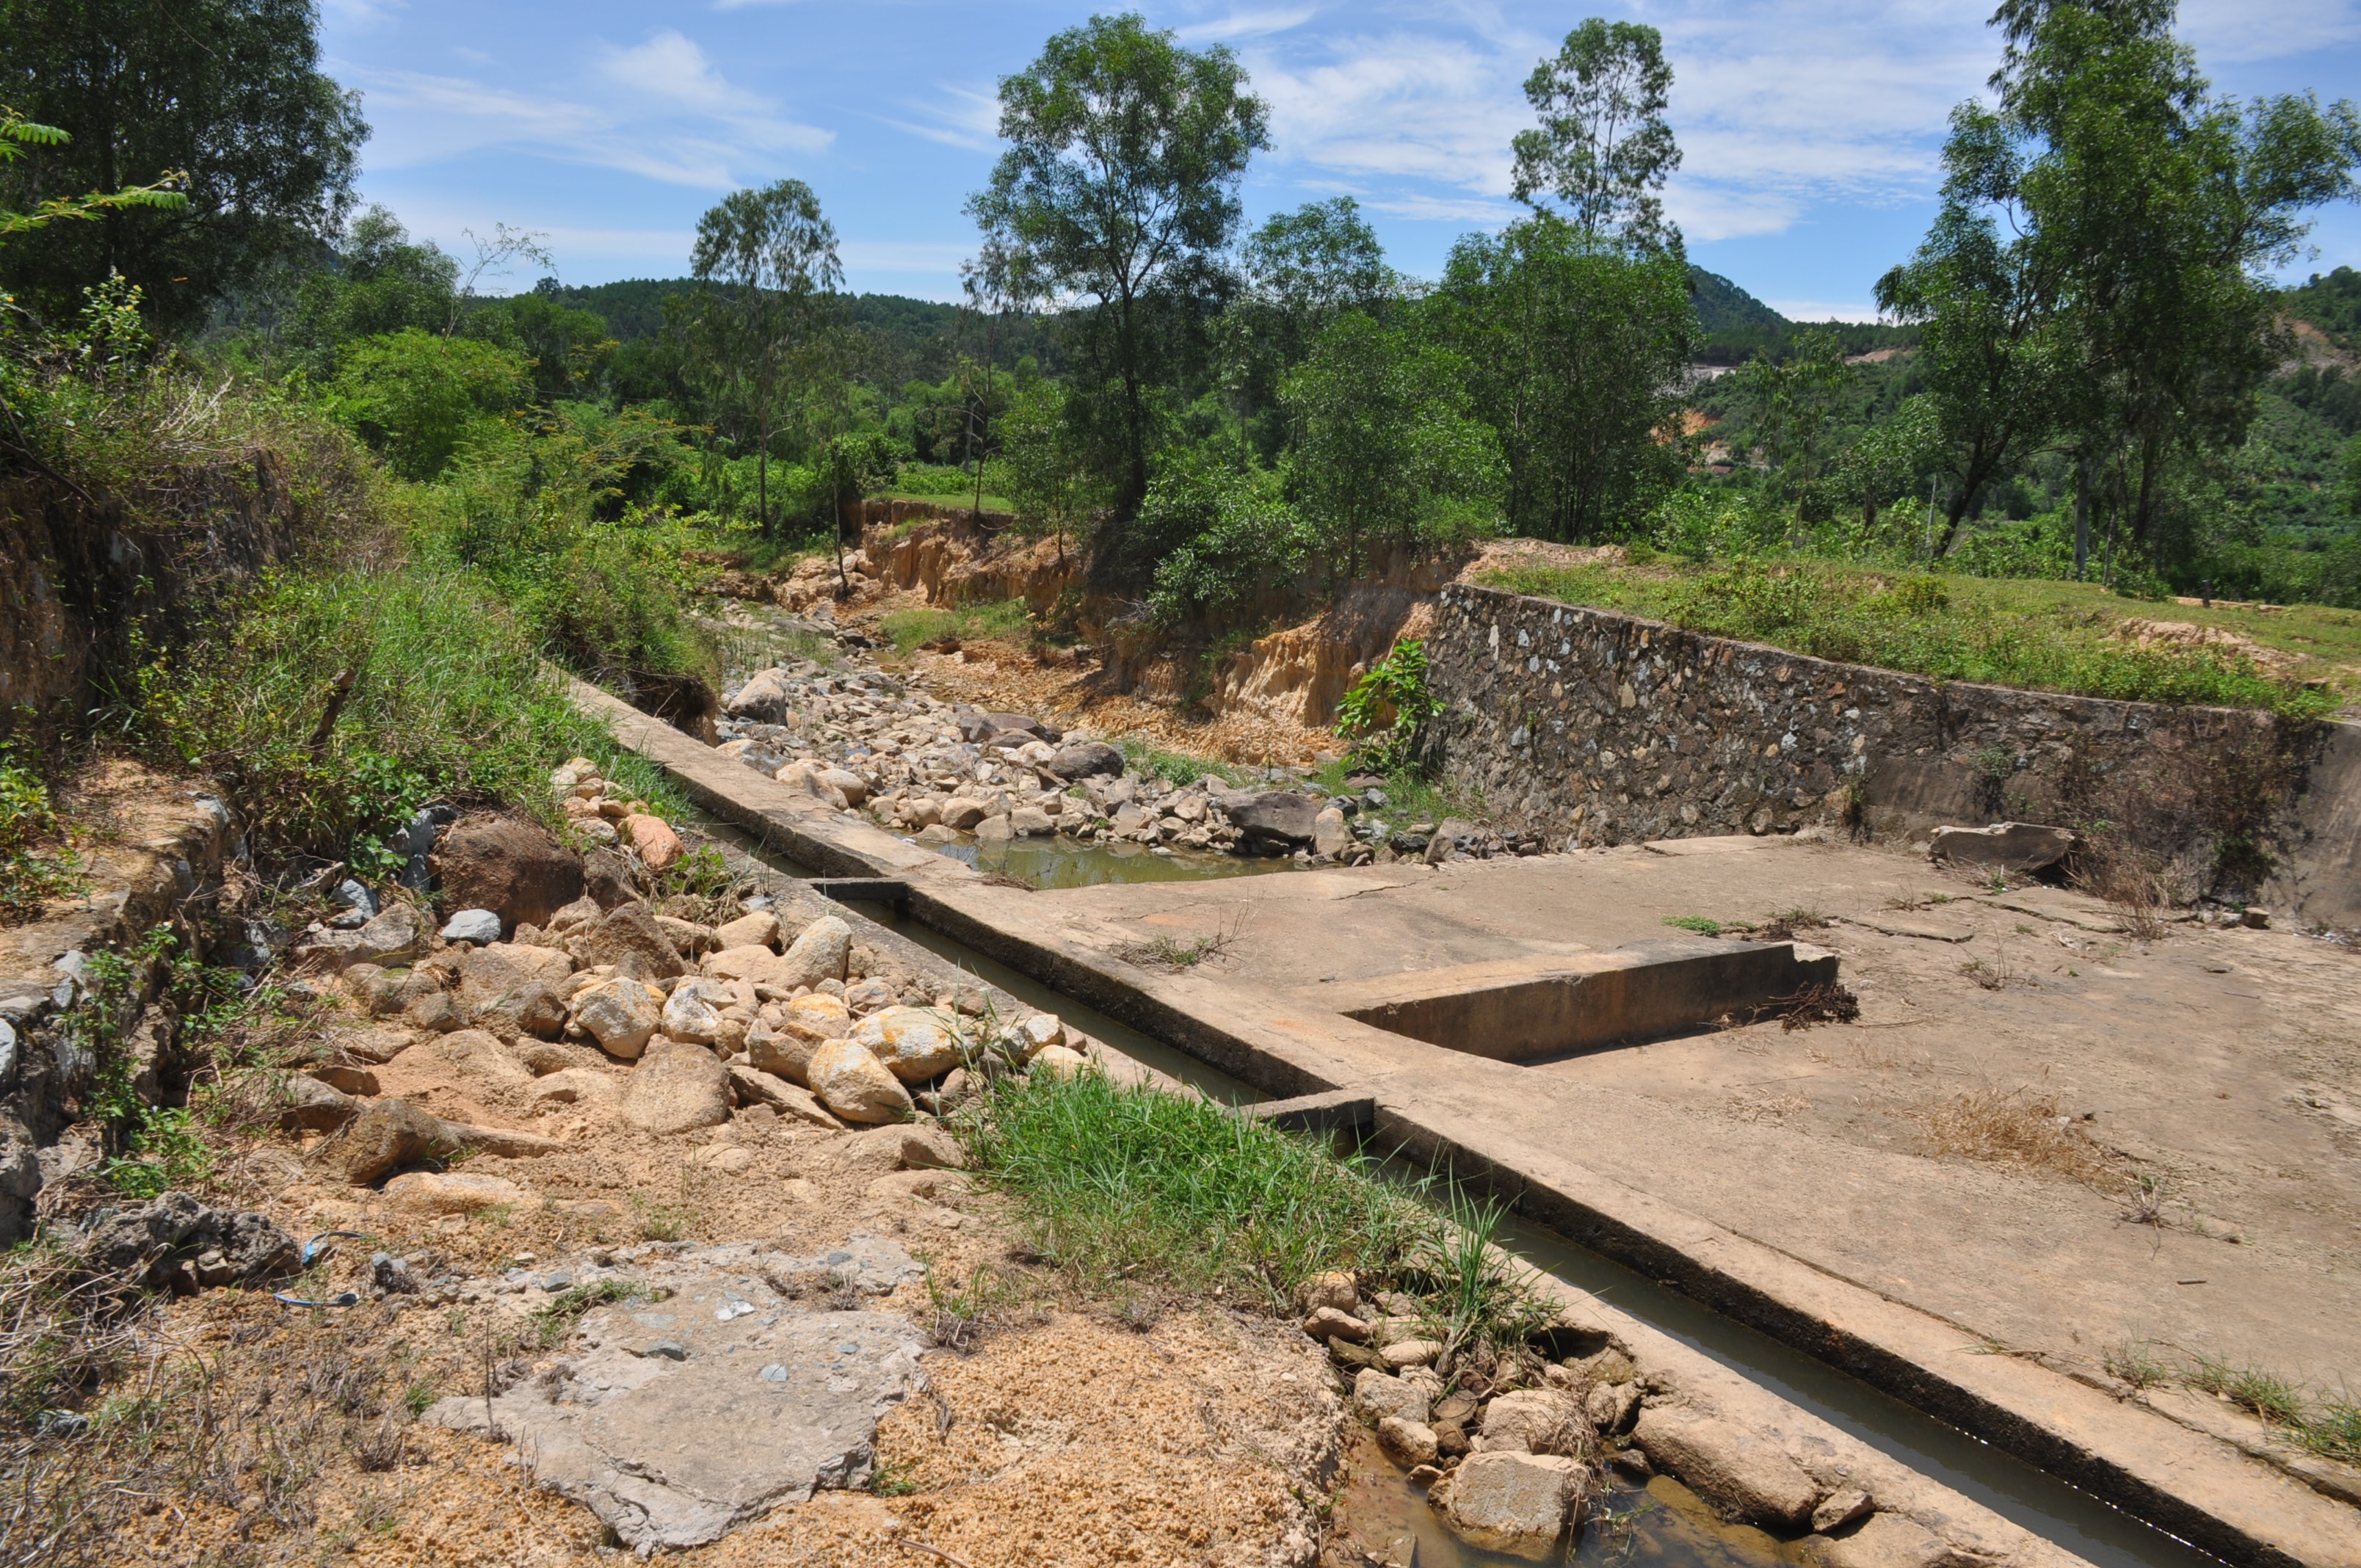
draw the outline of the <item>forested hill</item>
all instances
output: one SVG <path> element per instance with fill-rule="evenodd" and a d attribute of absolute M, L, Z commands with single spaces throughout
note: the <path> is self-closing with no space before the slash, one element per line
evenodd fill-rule
<path fill-rule="evenodd" d="M 1817 325 L 1835 333 L 1846 356 L 1856 356 L 1880 349 L 1914 346 L 1918 337 L 1917 328 L 1832 321 L 1825 323 L 1798 323 L 1786 318 L 1729 279 L 1690 264 L 1691 296 L 1706 337 L 1696 359 L 1706 364 L 1738 365 L 1763 351 L 1775 359 L 1786 359 L 1800 334 Z"/>

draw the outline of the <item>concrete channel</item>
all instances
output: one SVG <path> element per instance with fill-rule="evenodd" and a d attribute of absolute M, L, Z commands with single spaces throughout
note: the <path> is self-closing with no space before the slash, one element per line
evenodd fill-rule
<path fill-rule="evenodd" d="M 766 779 L 588 685 L 576 685 L 577 703 L 611 723 L 619 740 L 665 768 L 701 809 L 761 849 L 813 872 L 816 888 L 855 906 L 884 907 L 904 933 L 1075 1022 L 1153 1068 L 1224 1098 L 1281 1100 L 1299 1124 L 1347 1129 L 1421 1169 L 1444 1169 L 1500 1195 L 1530 1227 L 1517 1238 L 1568 1300 L 1750 1429 L 1832 1453 L 1917 1518 L 1948 1520 L 1949 1540 L 1970 1554 L 2017 1562 L 2180 1564 L 2203 1561 L 2348 1568 L 2361 1561 L 2354 1508 L 2227 1442 L 2023 1357 L 1993 1354 L 1981 1336 L 1640 1190 L 1573 1157 L 1566 1124 L 1521 1059 L 1665 1030 L 1800 992 L 1832 977 L 1834 959 L 1802 944 L 1532 944 L 1510 954 L 1425 941 L 1419 972 L 1382 978 L 1316 975 L 1309 985 L 1154 972 L 1109 956 L 1074 897 L 1011 888 Z M 1301 896 L 1349 901 L 1381 885 L 1344 873 L 1306 872 L 1201 886 L 1286 883 Z M 1356 941 L 1409 941 L 1389 912 L 1346 934 Z"/>

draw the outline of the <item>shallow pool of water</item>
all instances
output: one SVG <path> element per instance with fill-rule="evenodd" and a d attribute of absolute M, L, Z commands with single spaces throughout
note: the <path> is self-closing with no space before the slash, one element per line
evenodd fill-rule
<path fill-rule="evenodd" d="M 969 839 L 939 847 L 938 852 L 988 872 L 1007 876 L 1043 890 L 1120 883 L 1206 880 L 1297 869 L 1290 859 L 1251 857 L 1178 849 L 1162 855 L 1141 844 L 1083 842 L 1061 837 L 1041 837 L 986 846 Z"/>

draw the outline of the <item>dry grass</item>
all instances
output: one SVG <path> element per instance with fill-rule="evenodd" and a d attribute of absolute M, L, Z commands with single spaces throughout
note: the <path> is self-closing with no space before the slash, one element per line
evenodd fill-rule
<path fill-rule="evenodd" d="M 2158 858 L 2116 842 L 2103 841 L 2087 846 L 2076 878 L 2083 889 L 2106 903 L 2126 934 L 2140 941 L 2155 941 L 2166 935 L 2166 912 L 2174 903 L 2170 883 Z"/>
<path fill-rule="evenodd" d="M 2114 1172 L 2104 1153 L 2079 1131 L 2079 1123 L 2061 1113 L 2057 1097 L 2024 1087 L 2008 1090 L 1984 1087 L 1941 1098 L 1908 1113 L 1920 1129 L 1923 1154 L 2011 1166 L 2059 1175 L 2091 1186 L 2108 1179 Z"/>

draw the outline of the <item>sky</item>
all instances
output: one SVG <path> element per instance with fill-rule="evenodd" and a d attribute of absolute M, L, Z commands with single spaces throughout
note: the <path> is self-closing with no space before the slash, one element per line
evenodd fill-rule
<path fill-rule="evenodd" d="M 697 215 L 730 190 L 794 176 L 811 184 L 836 227 L 851 289 L 951 299 L 977 236 L 961 209 L 997 156 L 995 84 L 1093 6 L 983 0 L 704 0 L 656 6 L 608 0 L 322 0 L 324 67 L 362 98 L 374 134 L 364 150 L 361 192 L 464 260 L 499 222 L 540 233 L 567 284 L 683 275 Z M 1908 255 L 1932 214 L 1946 115 L 1982 90 L 1999 51 L 1985 0 L 1679 0 L 1617 5 L 1390 0 L 1157 0 L 1137 8 L 1189 44 L 1235 49 L 1268 109 L 1272 145 L 1252 166 L 1243 190 L 1249 221 L 1339 194 L 1357 199 L 1400 270 L 1433 278 L 1460 235 L 1512 222 L 1509 143 L 1532 120 L 1521 81 L 1593 9 L 1660 27 L 1675 76 L 1669 117 L 1686 158 L 1664 199 L 1696 260 L 1797 319 L 1870 318 L 1875 278 Z M 2316 90 L 2325 98 L 2361 91 L 2361 0 L 2183 0 L 2180 26 L 2219 92 L 2242 96 Z M 2327 209 L 2286 278 L 2361 261 L 2361 207 Z M 529 285 L 533 269 L 483 280 L 492 291 Z"/>

